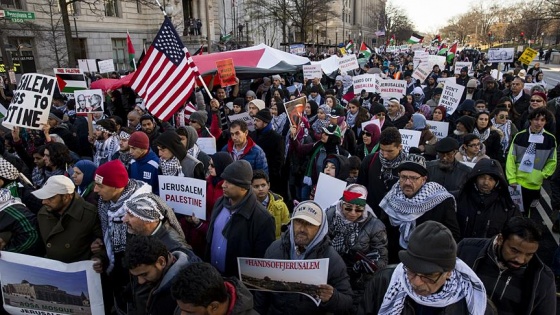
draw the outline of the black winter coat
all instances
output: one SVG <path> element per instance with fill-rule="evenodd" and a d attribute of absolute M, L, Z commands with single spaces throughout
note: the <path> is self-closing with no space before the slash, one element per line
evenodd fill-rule
<path fill-rule="evenodd" d="M 450 193 L 457 192 L 461 189 L 467 180 L 468 176 L 471 171 L 471 168 L 462 163 L 455 161 L 454 164 L 453 169 L 448 171 L 442 170 L 439 166 L 439 160 L 432 161 L 427 161 L 428 181 L 432 181 L 437 183 L 445 187 Z"/>
<path fill-rule="evenodd" d="M 398 180 L 398 172 L 394 168 L 392 172 L 393 178 L 385 181 L 382 177 L 381 170 L 382 165 L 379 157 L 379 153 L 377 151 L 376 153 L 368 155 L 362 160 L 357 180 L 357 183 L 366 187 L 368 191 L 367 203 L 372 209 L 378 218 L 379 218 L 384 222 L 386 222 L 387 216 L 384 211 L 383 212 L 379 206 L 379 204 L 383 198 L 391 188 Z"/>
<path fill-rule="evenodd" d="M 250 136 L 254 141 L 265 153 L 268 164 L 268 171 L 270 179 L 272 180 L 280 177 L 282 168 L 284 163 L 285 153 L 285 143 L 283 137 L 275 131 L 270 128 L 270 130 L 257 130 L 251 133 Z"/>

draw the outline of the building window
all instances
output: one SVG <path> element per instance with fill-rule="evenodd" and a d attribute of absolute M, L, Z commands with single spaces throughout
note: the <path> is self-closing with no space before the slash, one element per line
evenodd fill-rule
<path fill-rule="evenodd" d="M 105 10 L 105 16 L 116 17 L 120 16 L 120 12 L 118 7 L 119 3 L 118 0 L 104 0 Z"/>
<path fill-rule="evenodd" d="M 20 9 L 24 9 L 20 0 L 0 0 L 0 5 L 1 7 L 6 9 L 11 8 Z"/>
<path fill-rule="evenodd" d="M 137 13 L 141 14 L 142 12 L 142 5 L 140 0 L 137 0 L 136 3 Z"/>
<path fill-rule="evenodd" d="M 127 70 L 129 69 L 128 60 L 127 47 L 126 43 L 126 39 L 112 39 L 113 55 L 113 61 L 115 65 L 115 68 L 117 71 L 122 70 Z"/>
<path fill-rule="evenodd" d="M 87 59 L 87 50 L 86 41 L 88 41 L 84 38 L 73 38 L 73 44 L 75 48 L 74 51 L 75 58 L 76 60 L 81 59 Z"/>

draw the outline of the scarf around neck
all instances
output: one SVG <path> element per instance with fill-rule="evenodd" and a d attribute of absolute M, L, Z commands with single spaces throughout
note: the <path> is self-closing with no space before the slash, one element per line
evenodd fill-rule
<path fill-rule="evenodd" d="M 501 143 L 504 154 L 505 156 L 507 153 L 507 148 L 508 148 L 511 135 L 511 129 L 512 121 L 508 119 L 504 124 L 498 124 L 495 122 L 495 118 L 492 118 L 492 124 L 497 128 L 502 131 L 504 135 L 501 139 Z"/>
<path fill-rule="evenodd" d="M 346 117 L 346 121 L 349 127 L 352 128 L 354 127 L 356 120 L 356 118 L 358 114 L 358 112 L 357 112 L 354 114 L 352 114 L 349 110 Z"/>
<path fill-rule="evenodd" d="M 181 164 L 177 157 L 173 156 L 172 158 L 168 160 L 160 159 L 160 165 L 162 172 L 163 175 L 184 177 Z"/>
<path fill-rule="evenodd" d="M 390 161 L 385 158 L 381 151 L 379 154 L 380 161 L 382 165 L 381 170 L 382 175 L 384 180 L 391 180 L 393 177 L 393 172 L 392 174 L 393 169 L 397 168 L 400 164 L 406 157 L 406 152 L 403 150 L 401 150 L 399 155 L 394 159 Z"/>
<path fill-rule="evenodd" d="M 478 136 L 479 137 L 481 142 L 485 142 L 488 138 L 490 134 L 490 129 L 492 128 L 488 127 L 481 133 L 476 126 L 473 131 L 473 134 Z"/>

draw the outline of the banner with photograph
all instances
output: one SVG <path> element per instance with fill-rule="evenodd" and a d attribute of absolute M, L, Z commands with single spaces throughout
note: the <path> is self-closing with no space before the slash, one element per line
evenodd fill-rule
<path fill-rule="evenodd" d="M 254 123 L 254 119 L 250 116 L 248 112 L 241 112 L 243 113 L 230 115 L 229 114 L 228 119 L 231 122 L 238 120 L 242 120 L 246 122 L 249 131 L 254 131 L 255 129 Z"/>
<path fill-rule="evenodd" d="M 421 135 L 421 131 L 404 129 L 400 129 L 399 131 L 401 135 L 402 141 L 402 147 L 405 152 L 409 152 L 410 147 L 418 147 L 420 142 Z"/>
<path fill-rule="evenodd" d="M 448 136 L 449 126 L 449 122 L 443 122 L 439 121 L 427 120 L 426 122 L 430 127 L 431 132 L 435 135 L 438 140 L 440 140 Z"/>
<path fill-rule="evenodd" d="M 357 94 L 364 90 L 367 92 L 376 93 L 375 75 L 373 74 L 364 74 L 362 75 L 354 76 L 353 79 L 353 85 L 355 93 Z"/>
<path fill-rule="evenodd" d="M 442 93 L 439 101 L 438 106 L 442 106 L 446 107 L 448 117 L 453 114 L 457 108 L 460 102 L 465 86 L 454 83 L 450 81 L 446 81 L 444 85 Z"/>
<path fill-rule="evenodd" d="M 385 79 L 383 80 L 379 80 L 379 90 L 380 96 L 384 99 L 389 99 L 393 97 L 400 99 L 406 94 L 406 88 L 407 82 L 404 80 Z"/>
<path fill-rule="evenodd" d="M 94 89 L 92 90 L 83 90 L 74 92 L 74 96 L 76 103 L 75 111 L 77 115 L 85 115 L 89 113 L 103 113 L 104 111 L 103 93 L 101 89 Z"/>
<path fill-rule="evenodd" d="M 2 251 L 0 262 L 0 278 L 2 289 L 3 307 L 10 314 L 42 314 L 46 315 L 57 314 L 100 315 L 104 314 L 104 308 L 100 274 L 96 273 L 93 269 L 93 261 L 84 261 L 68 264 L 44 258 Z"/>
<path fill-rule="evenodd" d="M 239 277 L 244 284 L 251 290 L 292 293 L 297 293 L 302 294 L 312 299 L 317 306 L 321 303 L 318 292 L 319 286 L 323 284 L 327 284 L 328 276 L 329 259 L 289 260 L 265 259 L 238 257 L 238 263 Z"/>
<path fill-rule="evenodd" d="M 171 176 L 159 175 L 159 196 L 177 213 L 188 215 L 195 215 L 198 219 L 206 220 L 206 181 L 188 177 Z"/>
<path fill-rule="evenodd" d="M 41 125 L 47 123 L 53 96 L 55 91 L 56 83 L 55 77 L 35 73 L 23 74 L 15 91 L 11 102 L 8 108 L 7 113 L 2 125 L 11 130 L 15 126 L 38 130 L 43 129 Z"/>
<path fill-rule="evenodd" d="M 488 63 L 513 62 L 515 51 L 514 53 L 514 48 L 489 48 L 487 55 L 488 59 Z"/>
<path fill-rule="evenodd" d="M 323 73 L 322 71 L 321 64 L 312 64 L 310 65 L 303 65 L 303 69 L 304 79 L 309 79 L 322 78 Z"/>
<path fill-rule="evenodd" d="M 284 103 L 285 108 L 285 112 L 286 112 L 289 118 L 290 122 L 292 126 L 298 126 L 298 132 L 301 121 L 301 118 L 306 105 L 307 100 L 305 97 L 301 97 L 294 100 L 290 101 Z"/>

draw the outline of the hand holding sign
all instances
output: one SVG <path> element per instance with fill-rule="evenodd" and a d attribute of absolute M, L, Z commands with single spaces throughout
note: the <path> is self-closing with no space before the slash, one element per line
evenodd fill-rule
<path fill-rule="evenodd" d="M 229 57 L 229 59 L 220 60 L 216 61 L 216 65 L 219 77 L 221 81 L 221 86 L 224 87 L 233 85 L 237 85 L 236 74 L 233 59 Z"/>

